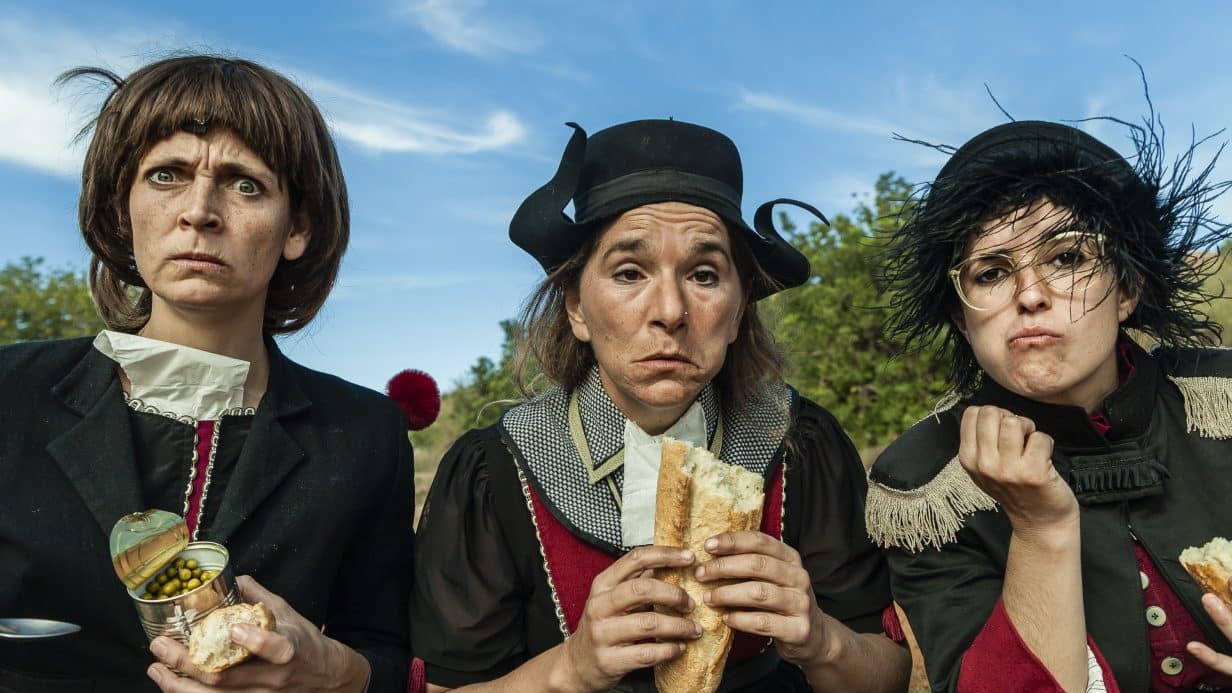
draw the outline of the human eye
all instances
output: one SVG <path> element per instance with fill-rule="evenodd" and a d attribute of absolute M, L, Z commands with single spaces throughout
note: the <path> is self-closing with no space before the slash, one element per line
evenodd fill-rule
<path fill-rule="evenodd" d="M 983 286 L 988 286 L 1001 282 L 1011 274 L 1012 270 L 1007 261 L 1001 258 L 990 257 L 979 259 L 969 264 L 964 272 L 972 283 Z"/>
<path fill-rule="evenodd" d="M 613 278 L 620 283 L 630 283 L 635 282 L 642 277 L 642 272 L 637 266 L 625 264 L 616 268 L 613 273 Z"/>
<path fill-rule="evenodd" d="M 236 179 L 233 185 L 236 191 L 243 195 L 250 196 L 258 195 L 264 190 L 263 186 L 252 178 L 241 177 Z"/>
<path fill-rule="evenodd" d="M 147 173 L 147 179 L 152 183 L 163 185 L 174 183 L 177 179 L 176 173 L 172 169 L 166 168 L 157 168 Z"/>
<path fill-rule="evenodd" d="M 710 268 L 697 268 L 692 274 L 693 280 L 703 286 L 713 286 L 719 284 L 719 276 L 718 272 Z"/>
<path fill-rule="evenodd" d="M 994 284 L 1002 280 L 1009 274 L 1007 268 L 996 266 L 991 266 L 980 269 L 974 273 L 974 279 L 977 284 L 985 285 Z"/>

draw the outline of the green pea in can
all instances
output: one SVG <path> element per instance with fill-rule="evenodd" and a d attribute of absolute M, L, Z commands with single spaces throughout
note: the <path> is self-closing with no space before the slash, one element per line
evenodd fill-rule
<path fill-rule="evenodd" d="M 194 589 L 179 595 L 152 599 L 145 599 L 150 581 L 157 584 L 159 572 L 137 588 L 127 590 L 135 603 L 142 627 L 150 641 L 161 635 L 172 637 L 187 646 L 189 636 L 193 627 L 216 609 L 237 604 L 240 600 L 226 548 L 215 542 L 200 541 L 191 543 L 175 558 L 196 561 L 201 569 L 214 573 L 213 577 Z"/>

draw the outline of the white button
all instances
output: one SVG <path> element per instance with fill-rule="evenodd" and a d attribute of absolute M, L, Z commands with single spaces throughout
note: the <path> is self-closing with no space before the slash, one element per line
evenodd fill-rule
<path fill-rule="evenodd" d="M 1158 627 L 1162 626 L 1166 621 L 1166 614 L 1164 610 L 1158 606 L 1151 606 L 1146 609 L 1146 617 L 1148 622 L 1151 626 Z"/>
<path fill-rule="evenodd" d="M 1165 675 L 1178 675 L 1183 669 L 1183 662 L 1179 659 L 1175 657 L 1165 657 L 1161 663 L 1161 669 Z"/>
<path fill-rule="evenodd" d="M 1145 572 L 1140 571 L 1140 576 L 1141 586 L 1144 590 L 1148 587 L 1149 583 L 1149 578 Z"/>

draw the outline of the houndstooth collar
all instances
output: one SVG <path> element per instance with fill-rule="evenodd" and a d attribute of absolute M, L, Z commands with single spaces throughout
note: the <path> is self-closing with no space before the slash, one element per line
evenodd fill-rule
<path fill-rule="evenodd" d="M 623 468 L 610 472 L 611 484 L 601 480 L 591 483 L 593 471 L 587 469 L 569 433 L 568 412 L 570 393 L 556 386 L 536 398 L 505 412 L 500 422 L 501 432 L 523 474 L 554 515 L 579 537 L 607 551 L 618 554 L 630 548 L 622 545 L 621 512 L 612 488 L 619 494 L 623 487 Z M 771 396 L 753 402 L 737 411 L 724 411 L 721 459 L 767 477 L 779 450 L 798 396 L 794 390 L 784 385 Z M 625 417 L 608 395 L 601 383 L 596 367 L 577 388 L 577 400 L 588 449 L 596 469 L 623 449 Z M 718 394 L 712 382 L 698 396 L 706 417 L 708 440 L 713 440 L 721 409 Z"/>

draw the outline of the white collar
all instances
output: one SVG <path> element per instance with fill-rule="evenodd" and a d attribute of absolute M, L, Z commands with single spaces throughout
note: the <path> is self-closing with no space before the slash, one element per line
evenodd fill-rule
<path fill-rule="evenodd" d="M 185 346 L 105 329 L 94 339 L 94 347 L 120 366 L 130 383 L 129 400 L 138 402 L 143 410 L 153 410 L 179 418 L 187 417 L 193 420 L 216 420 L 225 412 L 242 407 L 244 399 L 244 387 L 250 367 L 249 362 Z"/>

